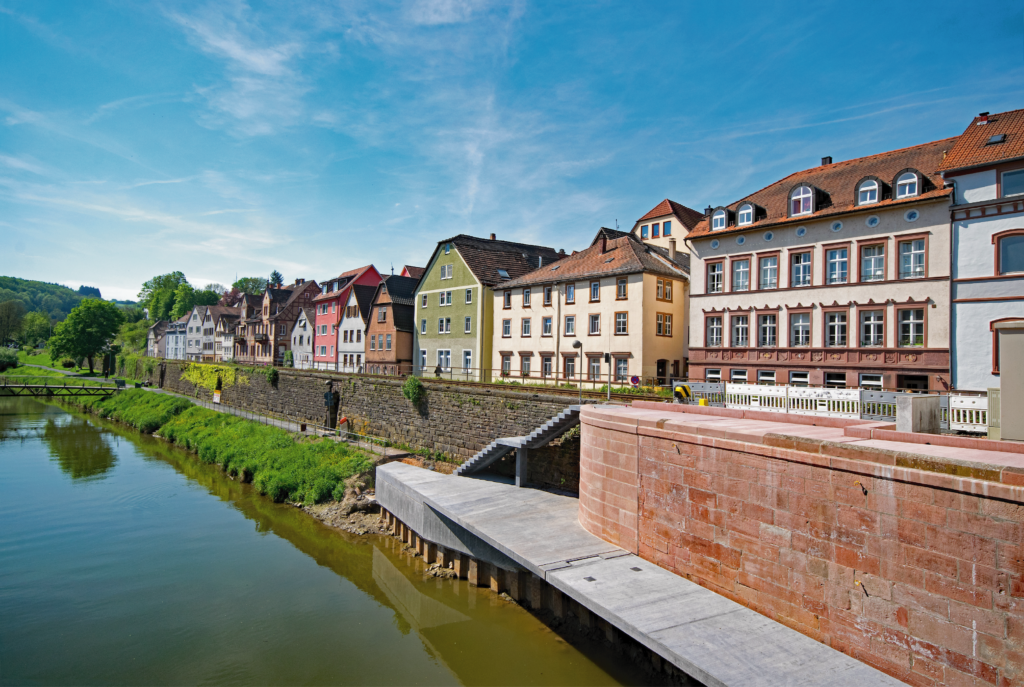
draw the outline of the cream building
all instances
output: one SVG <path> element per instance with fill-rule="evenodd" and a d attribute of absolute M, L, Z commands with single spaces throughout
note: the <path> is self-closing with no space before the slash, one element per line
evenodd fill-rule
<path fill-rule="evenodd" d="M 605 383 L 611 373 L 617 383 L 626 384 L 635 375 L 647 385 L 685 376 L 687 304 L 689 285 L 689 255 L 675 250 L 674 241 L 666 248 L 644 243 L 634 234 L 602 228 L 587 249 L 494 288 L 494 318 L 491 366 L 500 377 L 517 378 L 530 377 L 572 382 L 578 379 Z M 610 364 L 604 361 L 605 353 L 610 355 Z"/>
<path fill-rule="evenodd" d="M 670 243 L 674 241 L 679 251 L 688 251 L 685 240 L 688 235 L 704 218 L 700 212 L 666 198 L 637 221 L 631 232 L 642 242 L 668 250 Z"/>

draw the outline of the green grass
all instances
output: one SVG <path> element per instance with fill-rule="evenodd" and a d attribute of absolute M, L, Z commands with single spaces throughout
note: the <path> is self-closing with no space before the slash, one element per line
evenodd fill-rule
<path fill-rule="evenodd" d="M 55 373 L 47 374 L 47 371 L 36 368 L 21 368 L 10 369 L 0 374 L 0 385 L 7 384 L 23 384 L 60 386 L 64 385 L 71 386 L 97 386 L 106 385 L 113 386 L 113 381 L 100 379 L 88 378 L 69 377 Z"/>
<path fill-rule="evenodd" d="M 316 503 L 332 499 L 341 500 L 344 496 L 346 478 L 372 471 L 373 463 L 366 453 L 331 440 L 299 438 L 289 432 L 197 406 L 183 398 L 140 390 L 129 390 L 110 398 L 81 399 L 80 405 L 102 416 L 122 421 L 144 432 L 157 432 L 172 443 L 197 454 L 201 461 L 220 465 L 228 474 L 253 483 L 257 491 L 277 501 Z"/>
<path fill-rule="evenodd" d="M 18 351 L 19 362 L 23 364 L 40 365 L 46 367 L 82 374 L 89 374 L 87 362 L 84 368 L 64 368 L 60 365 L 60 361 L 52 361 L 48 352 L 32 355 L 28 354 L 23 351 Z M 102 370 L 102 361 L 94 360 L 94 366 Z"/>

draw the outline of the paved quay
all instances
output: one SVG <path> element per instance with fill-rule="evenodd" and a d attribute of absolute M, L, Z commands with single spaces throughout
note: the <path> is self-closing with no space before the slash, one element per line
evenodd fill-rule
<path fill-rule="evenodd" d="M 707 686 L 804 686 L 857 687 L 904 684 L 877 670 L 728 599 L 608 543 L 586 532 L 578 523 L 578 500 L 568 497 L 492 481 L 445 475 L 400 463 L 392 463 L 377 468 L 377 496 L 383 507 L 391 511 L 392 502 L 411 521 L 429 519 L 451 522 L 539 577 Z M 409 512 L 418 506 L 424 513 Z"/>

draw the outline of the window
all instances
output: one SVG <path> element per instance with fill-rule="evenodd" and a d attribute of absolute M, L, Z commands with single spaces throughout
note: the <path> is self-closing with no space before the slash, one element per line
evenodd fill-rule
<path fill-rule="evenodd" d="M 749 283 L 750 263 L 749 259 L 743 259 L 732 261 L 732 291 L 749 291 Z"/>
<path fill-rule="evenodd" d="M 588 379 L 593 380 L 599 380 L 601 377 L 601 358 L 597 357 L 589 357 L 588 362 Z"/>
<path fill-rule="evenodd" d="M 652 238 L 658 238 L 660 234 L 660 227 L 659 223 L 653 223 L 651 226 L 651 234 Z"/>
<path fill-rule="evenodd" d="M 504 291 L 503 294 L 503 309 L 511 309 L 511 291 Z"/>
<path fill-rule="evenodd" d="M 790 316 L 790 346 L 810 346 L 810 321 L 811 317 L 810 313 L 792 313 Z"/>
<path fill-rule="evenodd" d="M 760 370 L 757 375 L 757 383 L 760 385 L 775 385 L 776 379 L 776 375 L 775 371 Z"/>
<path fill-rule="evenodd" d="M 882 391 L 882 374 L 860 374 L 860 386 L 865 389 L 877 391 Z"/>
<path fill-rule="evenodd" d="M 747 381 L 747 370 L 740 370 L 734 369 L 730 371 L 730 381 L 734 383 L 738 383 L 745 384 Z"/>
<path fill-rule="evenodd" d="M 575 336 L 575 316 L 565 316 L 565 336 Z"/>
<path fill-rule="evenodd" d="M 759 316 L 759 345 L 762 347 L 773 347 L 777 345 L 777 316 L 773 314 Z"/>
<path fill-rule="evenodd" d="M 884 312 L 880 310 L 875 311 L 866 311 L 860 313 L 861 325 L 861 338 L 860 345 L 867 347 L 884 345 Z"/>
<path fill-rule="evenodd" d="M 447 318 L 443 318 L 441 321 L 441 326 L 443 327 L 443 331 L 441 333 L 447 334 L 451 332 L 451 317 Z"/>
<path fill-rule="evenodd" d="M 673 297 L 673 281 L 668 279 L 663 280 L 659 279 L 657 282 L 657 298 L 667 302 L 671 302 Z"/>
<path fill-rule="evenodd" d="M 839 284 L 847 282 L 848 272 L 848 249 L 846 248 L 827 250 L 827 284 Z"/>
<path fill-rule="evenodd" d="M 847 344 L 847 313 L 843 312 L 830 312 L 825 314 L 826 320 L 826 346 L 831 347 L 845 347 Z"/>
<path fill-rule="evenodd" d="M 464 374 L 469 374 L 472 368 L 472 350 L 467 349 L 463 349 L 463 355 L 462 364 Z"/>
<path fill-rule="evenodd" d="M 421 322 L 421 326 L 420 331 L 421 335 L 426 335 L 427 320 L 422 318 Z"/>
<path fill-rule="evenodd" d="M 324 346 L 320 346 L 320 355 L 322 356 L 326 356 L 327 354 L 327 348 L 324 344 Z"/>
<path fill-rule="evenodd" d="M 1002 175 L 1001 193 L 1003 197 L 1024 194 L 1024 170 L 1007 172 Z"/>
<path fill-rule="evenodd" d="M 386 346 L 385 350 L 391 351 L 391 345 L 392 335 L 387 333 L 386 338 Z"/>
<path fill-rule="evenodd" d="M 552 287 L 548 286 L 543 288 L 543 301 L 544 305 L 551 305 L 552 301 Z"/>
<path fill-rule="evenodd" d="M 885 279 L 885 264 L 884 245 L 875 245 L 873 246 L 866 246 L 861 249 L 861 281 L 865 282 L 872 281 L 880 281 Z"/>
<path fill-rule="evenodd" d="M 716 263 L 708 263 L 707 267 L 708 271 L 707 280 L 707 293 L 721 293 L 723 290 L 723 263 L 718 262 Z"/>
<path fill-rule="evenodd" d="M 923 346 L 924 342 L 924 309 L 904 309 L 899 311 L 899 345 L 905 347 Z"/>
<path fill-rule="evenodd" d="M 719 210 L 713 214 L 712 223 L 712 229 L 715 230 L 724 229 L 726 226 L 726 217 L 727 213 L 723 210 Z"/>
<path fill-rule="evenodd" d="M 465 291 L 465 303 L 468 304 L 472 304 L 472 289 L 468 287 Z"/>
<path fill-rule="evenodd" d="M 361 330 L 356 330 L 356 341 L 357 343 L 361 342 Z M 424 334 L 425 332 L 425 326 L 426 320 L 424 320 Z"/>
<path fill-rule="evenodd" d="M 901 242 L 899 245 L 900 257 L 900 279 L 924 278 L 925 274 L 925 239 L 916 239 L 914 240 Z"/>
<path fill-rule="evenodd" d="M 552 317 L 542 317 L 542 336 L 552 336 Z"/>
<path fill-rule="evenodd" d="M 792 255 L 791 284 L 794 287 L 805 287 L 811 285 L 811 264 L 812 256 L 810 252 L 797 253 Z"/>
<path fill-rule="evenodd" d="M 511 319 L 502 319 L 502 338 L 511 338 Z"/>
<path fill-rule="evenodd" d="M 621 278 L 617 279 L 616 286 L 616 299 L 622 300 L 627 298 L 627 279 Z"/>
<path fill-rule="evenodd" d="M 878 191 L 879 187 L 877 182 L 873 180 L 869 180 L 862 183 L 858 190 L 858 204 L 861 205 L 874 203 L 878 201 Z"/>
<path fill-rule="evenodd" d="M 524 337 L 531 337 L 531 318 L 523 318 L 521 324 L 521 335 Z"/>
<path fill-rule="evenodd" d="M 615 380 L 624 384 L 628 379 L 628 358 L 615 358 Z"/>
<path fill-rule="evenodd" d="M 386 320 L 387 306 L 382 306 L 378 308 L 378 322 L 385 322 Z"/>
<path fill-rule="evenodd" d="M 671 221 L 665 221 L 663 224 L 663 236 L 667 237 L 671 236 Z"/>
<path fill-rule="evenodd" d="M 440 305 L 445 306 L 451 306 L 453 302 L 452 299 L 452 291 L 444 291 L 439 294 Z"/>
<path fill-rule="evenodd" d="M 374 336 L 370 336 L 368 340 L 369 342 L 369 347 L 371 351 L 375 351 L 376 349 L 376 337 Z"/>
<path fill-rule="evenodd" d="M 600 314 L 590 314 L 589 317 L 589 335 L 596 335 L 600 333 Z"/>
<path fill-rule="evenodd" d="M 647 239 L 648 237 L 648 232 L 649 228 L 648 225 L 642 225 L 641 228 L 641 238 L 643 239 Z"/>
<path fill-rule="evenodd" d="M 790 372 L 790 376 L 789 382 L 791 386 L 806 387 L 809 385 L 809 373 L 801 371 Z"/>
<path fill-rule="evenodd" d="M 720 347 L 722 344 L 722 317 L 708 317 L 706 320 L 706 345 L 709 347 Z"/>
<path fill-rule="evenodd" d="M 380 333 L 377 337 L 377 347 L 378 351 L 384 350 L 384 335 Z"/>
<path fill-rule="evenodd" d="M 502 376 L 509 376 L 511 371 L 511 355 L 502 355 L 501 360 L 501 372 Z"/>
<path fill-rule="evenodd" d="M 531 289 L 523 289 L 523 307 L 530 307 L 531 295 Z"/>
<path fill-rule="evenodd" d="M 343 343 L 349 343 L 349 338 L 350 332 L 347 330 L 343 332 Z"/>
<path fill-rule="evenodd" d="M 566 284 L 566 302 L 567 304 L 575 302 L 575 284 Z"/>
<path fill-rule="evenodd" d="M 466 316 L 464 319 L 464 333 L 468 334 L 471 333 L 471 316 Z"/>
<path fill-rule="evenodd" d="M 565 378 L 569 379 L 573 379 L 575 376 L 575 357 L 566 357 L 564 364 L 564 372 Z"/>
<path fill-rule="evenodd" d="M 552 375 L 553 361 L 551 356 L 542 356 L 542 375 L 545 377 L 549 377 Z"/>
<path fill-rule="evenodd" d="M 427 362 L 427 351 L 424 349 L 420 349 L 420 366 L 421 370 L 425 370 Z"/>
<path fill-rule="evenodd" d="M 437 354 L 437 365 L 444 371 L 449 371 L 451 364 L 450 349 L 438 349 Z"/>
<path fill-rule="evenodd" d="M 897 198 L 904 198 L 917 195 L 918 191 L 918 179 L 916 173 L 908 172 L 900 176 L 897 181 Z"/>
<path fill-rule="evenodd" d="M 743 204 L 738 211 L 738 223 L 740 226 L 752 224 L 753 220 L 753 207 L 749 204 Z"/>
<path fill-rule="evenodd" d="M 812 201 L 813 197 L 813 193 L 810 187 L 806 186 L 801 186 L 794 191 L 791 197 L 790 208 L 790 212 L 791 216 L 810 214 L 813 210 Z"/>
<path fill-rule="evenodd" d="M 732 317 L 732 347 L 746 347 L 749 345 L 748 332 L 748 316 L 742 315 Z"/>
<path fill-rule="evenodd" d="M 531 371 L 531 355 L 525 355 L 520 357 L 521 365 L 521 375 L 525 377 L 529 376 Z"/>
<path fill-rule="evenodd" d="M 708 383 L 716 383 L 716 384 L 721 382 L 721 369 L 709 369 L 711 368 L 705 370 L 705 381 Z"/>
<path fill-rule="evenodd" d="M 453 278 L 453 265 L 449 264 L 450 265 L 443 265 L 442 270 L 441 279 L 444 280 Z"/>
<path fill-rule="evenodd" d="M 1024 233 L 1017 233 L 996 238 L 997 240 L 998 274 L 1004 274 L 1024 272 Z"/>
<path fill-rule="evenodd" d="M 825 388 L 846 388 L 846 373 L 841 372 L 837 373 L 825 373 Z"/>
<path fill-rule="evenodd" d="M 423 293 L 421 297 L 421 307 L 425 308 L 426 306 L 427 308 L 428 294 Z"/>
<path fill-rule="evenodd" d="M 444 252 L 446 255 L 450 253 L 451 248 L 451 244 L 447 242 L 444 246 Z"/>
<path fill-rule="evenodd" d="M 766 289 L 774 289 L 778 287 L 778 255 L 760 258 L 759 269 L 759 288 L 763 290 Z"/>
<path fill-rule="evenodd" d="M 656 313 L 656 335 L 670 337 L 672 336 L 672 315 L 665 313 Z"/>
<path fill-rule="evenodd" d="M 496 270 L 500 278 L 504 279 L 508 279 L 510 278 L 508 273 L 506 269 L 500 268 Z"/>
<path fill-rule="evenodd" d="M 595 281 L 590 283 L 590 302 L 596 302 L 600 300 L 600 282 Z"/>
<path fill-rule="evenodd" d="M 615 335 L 625 335 L 629 332 L 627 330 L 628 314 L 625 312 L 617 312 L 615 315 Z"/>

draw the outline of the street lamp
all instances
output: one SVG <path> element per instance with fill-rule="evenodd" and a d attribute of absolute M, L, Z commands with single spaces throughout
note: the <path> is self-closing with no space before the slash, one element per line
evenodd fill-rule
<path fill-rule="evenodd" d="M 579 405 L 582 405 L 582 376 L 583 372 L 582 349 L 582 342 L 578 339 L 573 342 L 572 347 L 575 349 L 580 349 L 580 368 L 579 393 Z"/>

